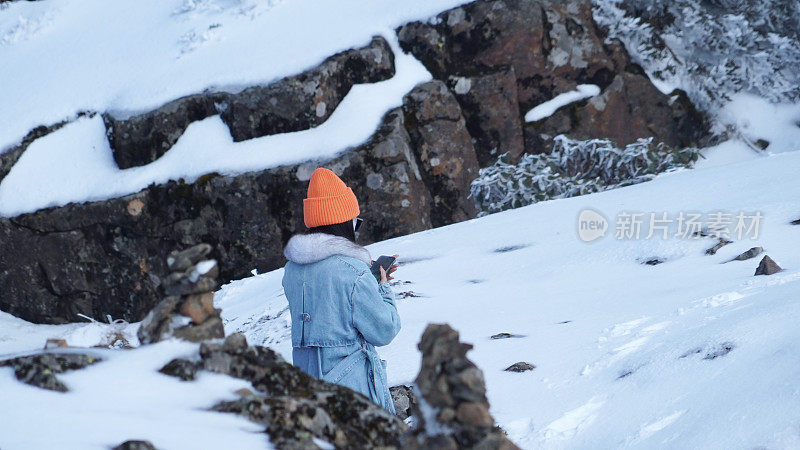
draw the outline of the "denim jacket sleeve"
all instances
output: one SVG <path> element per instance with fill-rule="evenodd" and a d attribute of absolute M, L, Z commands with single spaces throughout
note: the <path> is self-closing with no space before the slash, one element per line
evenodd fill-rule
<path fill-rule="evenodd" d="M 375 346 L 381 346 L 388 345 L 397 334 L 401 327 L 400 318 L 395 305 L 394 294 L 388 284 L 379 285 L 370 271 L 366 271 L 357 278 L 352 294 L 353 316 L 353 324 L 365 339 L 368 342 Z"/>

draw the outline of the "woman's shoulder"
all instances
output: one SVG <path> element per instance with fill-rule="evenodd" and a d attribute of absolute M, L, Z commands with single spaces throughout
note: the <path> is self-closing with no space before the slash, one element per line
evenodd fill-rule
<path fill-rule="evenodd" d="M 335 255 L 329 259 L 339 266 L 346 267 L 351 270 L 357 276 L 361 275 L 369 270 L 369 265 L 364 261 L 360 259 L 350 256 L 344 255 Z"/>
<path fill-rule="evenodd" d="M 359 275 L 368 270 L 371 262 L 369 252 L 364 248 L 344 238 L 320 233 L 297 235 L 290 239 L 285 249 L 284 254 L 291 263 L 303 265 L 312 264 L 322 266 L 339 266 L 349 269 Z"/>

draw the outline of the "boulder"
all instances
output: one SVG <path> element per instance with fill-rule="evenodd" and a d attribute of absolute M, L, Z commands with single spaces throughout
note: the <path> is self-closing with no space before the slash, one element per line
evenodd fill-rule
<path fill-rule="evenodd" d="M 433 195 L 431 214 L 432 225 L 436 227 L 473 218 L 478 212 L 474 203 L 468 196 L 471 183 L 477 176 L 479 168 L 475 151 L 458 103 L 452 93 L 442 81 L 435 80 L 417 86 L 404 97 L 403 110 L 405 114 L 405 125 L 420 164 L 422 177 Z"/>
<path fill-rule="evenodd" d="M 783 270 L 778 264 L 767 255 L 765 255 L 760 262 L 755 272 L 754 276 L 763 275 L 771 275 L 779 272 Z"/>
<path fill-rule="evenodd" d="M 713 246 L 708 249 L 704 252 L 708 255 L 712 255 L 716 254 L 717 251 L 724 246 L 727 245 L 731 244 L 733 241 L 720 237 L 719 237 L 717 243 Z"/>
<path fill-rule="evenodd" d="M 401 420 L 406 420 L 411 414 L 412 410 L 418 406 L 418 402 L 412 386 L 404 385 L 390 387 L 390 392 L 397 415 Z"/>
<path fill-rule="evenodd" d="M 738 261 L 742 261 L 754 258 L 763 252 L 763 247 L 753 247 L 746 251 L 725 262 Z"/>
<path fill-rule="evenodd" d="M 535 365 L 522 361 L 519 362 L 515 363 L 504 369 L 504 371 L 515 372 L 519 372 L 532 371 L 537 367 Z"/>
<path fill-rule="evenodd" d="M 459 342 L 459 333 L 445 324 L 430 324 L 423 333 L 418 347 L 423 352 L 420 371 L 415 381 L 421 395 L 419 402 L 423 407 L 413 409 L 418 426 L 404 438 L 403 448 L 412 449 L 468 448 L 483 449 L 514 449 L 518 448 L 494 425 L 494 420 L 490 413 L 482 372 L 465 355 L 473 346 Z M 421 412 L 424 410 L 436 412 L 434 416 Z M 429 423 L 432 419 L 437 423 Z"/>
<path fill-rule="evenodd" d="M 189 381 L 194 380 L 197 372 L 202 365 L 198 362 L 183 359 L 173 359 L 158 371 L 161 373 L 182 379 L 184 381 Z"/>
<path fill-rule="evenodd" d="M 251 86 L 237 93 L 211 92 L 195 94 L 177 99 L 149 112 L 128 117 L 108 113 L 104 115 L 108 139 L 118 166 L 123 169 L 148 164 L 159 158 L 174 145 L 191 123 L 218 114 L 228 126 L 235 142 L 268 135 L 308 129 L 323 123 L 355 84 L 378 82 L 394 76 L 394 56 L 388 43 L 381 37 L 374 37 L 368 46 L 342 52 L 328 58 L 320 65 L 301 74 L 285 78 L 265 86 Z"/>

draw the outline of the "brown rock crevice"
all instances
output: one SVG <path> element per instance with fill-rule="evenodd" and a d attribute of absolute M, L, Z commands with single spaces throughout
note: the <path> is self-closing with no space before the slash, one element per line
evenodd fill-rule
<path fill-rule="evenodd" d="M 672 147 L 695 146 L 709 134 L 708 120 L 678 91 L 665 95 L 654 87 L 645 73 L 633 63 L 622 45 L 617 42 L 606 43 L 606 34 L 594 20 L 589 0 L 561 2 L 546 0 L 480 0 L 440 13 L 433 22 L 414 22 L 397 28 L 401 47 L 421 60 L 437 79 L 447 80 L 460 102 L 472 136 L 481 166 L 490 165 L 499 154 L 508 152 L 507 161 L 515 162 L 521 152 L 538 153 L 551 151 L 553 137 L 562 133 L 574 139 L 608 138 L 623 146 L 649 136 Z M 563 93 L 574 90 L 578 84 L 595 84 L 602 89 L 601 95 L 589 100 L 564 106 L 552 116 L 534 124 L 523 124 L 522 116 L 530 109 Z M 466 85 L 489 74 L 513 71 L 517 102 L 508 102 L 508 85 L 495 81 L 472 92 Z"/>

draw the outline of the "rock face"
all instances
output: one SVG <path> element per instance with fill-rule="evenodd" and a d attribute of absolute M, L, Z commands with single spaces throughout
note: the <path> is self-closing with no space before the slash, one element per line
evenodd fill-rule
<path fill-rule="evenodd" d="M 96 318 L 107 315 L 136 322 L 163 297 L 158 288 L 169 271 L 165 264 L 169 249 L 205 242 L 211 243 L 213 259 L 230 262 L 220 268 L 220 278 L 244 277 L 254 266 L 265 270 L 270 263 L 274 266 L 281 249 L 280 229 L 270 214 L 274 202 L 266 193 L 272 189 L 279 190 L 285 186 L 282 172 L 276 171 L 237 179 L 207 176 L 190 185 L 173 182 L 149 188 L 137 194 L 101 202 L 68 205 L 0 221 L 0 284 L 7 294 L 0 301 L 0 309 L 33 322 L 61 323 L 76 320 L 79 312 Z"/>
<path fill-rule="evenodd" d="M 502 154 L 507 154 L 506 162 L 516 163 L 525 151 L 522 128 L 522 121 L 518 103 L 516 76 L 512 67 L 493 72 L 471 76 L 451 76 L 448 80 L 448 85 L 454 93 L 460 104 L 466 121 L 467 129 L 472 137 L 479 165 L 483 167 L 490 165 Z"/>
<path fill-rule="evenodd" d="M 143 344 L 151 344 L 173 336 L 190 341 L 195 342 L 224 337 L 224 327 L 220 316 L 221 310 L 214 308 L 213 299 L 217 283 L 216 278 L 219 272 L 217 260 L 203 260 L 213 249 L 209 244 L 199 244 L 182 251 L 174 251 L 167 257 L 167 265 L 171 272 L 162 282 L 162 287 L 167 296 L 146 315 L 142 322 L 138 332 L 139 341 Z"/>
<path fill-rule="evenodd" d="M 470 3 L 439 14 L 434 22 L 414 22 L 398 28 L 401 47 L 421 60 L 437 79 L 449 80 L 453 90 L 468 93 L 459 97 L 483 166 L 494 156 L 491 151 L 504 135 L 500 153 L 507 151 L 512 162 L 518 157 L 518 131 L 513 120 L 504 120 L 516 106 L 515 115 L 519 124 L 525 111 L 558 95 L 575 89 L 578 84 L 593 84 L 601 87 L 602 93 L 593 99 L 568 105 L 549 118 L 524 126 L 524 150 L 530 153 L 550 152 L 552 138 L 561 133 L 575 139 L 608 138 L 623 146 L 642 138 L 652 137 L 671 146 L 691 146 L 707 134 L 708 126 L 703 115 L 697 112 L 681 91 L 666 96 L 655 88 L 641 69 L 631 63 L 629 55 L 620 44 L 604 44 L 604 33 L 594 24 L 591 3 L 587 0 L 560 2 L 545 0 L 493 0 Z M 475 118 L 483 114 L 475 98 L 494 98 L 498 120 L 478 122 Z M 516 85 L 517 104 L 513 106 L 498 100 L 508 96 L 511 81 Z M 482 81 L 487 78 L 493 81 L 480 87 L 474 98 L 469 97 L 473 81 Z"/>
<path fill-rule="evenodd" d="M 13 368 L 16 378 L 21 382 L 44 389 L 67 393 L 67 387 L 55 375 L 70 370 L 82 369 L 101 360 L 91 355 L 72 353 L 41 353 L 34 355 L 21 357 L 0 361 L 0 368 L 5 366 Z"/>
<path fill-rule="evenodd" d="M 432 225 L 440 226 L 465 220 L 476 216 L 478 211 L 473 201 L 467 197 L 470 183 L 477 177 L 479 169 L 475 151 L 458 103 L 453 95 L 443 82 L 437 80 L 417 86 L 405 96 L 403 108 L 406 116 L 406 127 L 422 166 L 422 175 L 433 192 Z"/>
<path fill-rule="evenodd" d="M 122 169 L 149 164 L 161 156 L 176 143 L 190 123 L 220 113 L 230 95 L 221 93 L 191 95 L 172 101 L 153 111 L 123 119 L 116 119 L 112 114 L 103 114 L 106 132 L 117 165 Z"/>
<path fill-rule="evenodd" d="M 157 159 L 174 145 L 190 123 L 218 114 L 228 126 L 235 142 L 268 135 L 308 129 L 325 122 L 354 84 L 382 81 L 394 75 L 394 56 L 387 42 L 381 37 L 375 37 L 367 47 L 345 51 L 327 59 L 320 65 L 304 73 L 283 79 L 266 86 L 253 86 L 235 94 L 223 93 L 203 93 L 180 98 L 150 112 L 127 118 L 117 119 L 111 114 L 104 115 L 109 140 L 118 166 L 123 169 L 147 164 Z"/>
<path fill-rule="evenodd" d="M 366 222 L 358 239 L 364 244 L 473 218 L 478 211 L 468 193 L 481 165 L 490 164 L 502 153 L 513 163 L 521 154 L 548 151 L 555 132 L 577 137 L 613 138 L 619 145 L 643 136 L 676 146 L 696 142 L 706 123 L 680 92 L 667 97 L 656 90 L 619 44 L 607 43 L 593 21 L 589 0 L 481 0 L 441 13 L 435 21 L 413 22 L 397 29 L 400 45 L 420 59 L 437 79 L 414 88 L 405 96 L 402 107 L 389 111 L 370 141 L 333 158 L 229 177 L 208 174 L 189 184 L 181 181 L 151 186 L 136 194 L 110 200 L 48 209 L 0 221 L 0 309 L 33 322 L 60 323 L 76 320 L 78 312 L 93 317 L 110 316 L 136 322 L 163 298 L 159 289 L 169 271 L 165 264 L 168 249 L 208 242 L 212 248 L 209 257 L 218 260 L 220 283 L 248 276 L 253 268 L 263 272 L 283 266 L 282 246 L 292 234 L 302 231 L 302 202 L 311 172 L 317 167 L 327 166 L 353 186 Z M 324 122 L 354 84 L 383 80 L 394 75 L 394 56 L 385 40 L 376 37 L 368 46 L 333 55 L 316 68 L 267 86 L 250 88 L 238 93 L 203 93 L 179 99 L 149 113 L 122 119 L 105 114 L 109 137 L 120 168 L 149 163 L 169 149 L 191 122 L 219 113 L 237 140 L 312 127 Z M 524 111 L 582 83 L 597 84 L 603 91 L 594 98 L 565 106 L 543 121 L 522 125 Z M 0 155 L 0 176 L 21 150 Z"/>
<path fill-rule="evenodd" d="M 234 333 L 222 343 L 203 343 L 200 348 L 200 363 L 193 363 L 183 360 L 173 360 L 168 366 L 176 366 L 197 364 L 204 370 L 228 375 L 250 381 L 257 392 L 242 392 L 242 399 L 223 402 L 213 407 L 215 411 L 241 414 L 256 422 L 263 423 L 272 442 L 279 448 L 319 448 L 313 443 L 312 438 L 322 439 L 340 448 L 397 448 L 401 436 L 407 427 L 400 419 L 381 408 L 362 395 L 341 386 L 330 384 L 309 376 L 268 348 L 248 346 L 244 336 Z"/>
<path fill-rule="evenodd" d="M 525 125 L 525 146 L 530 153 L 549 153 L 552 147 L 552 137 L 563 133 L 575 139 L 590 139 L 602 136 L 612 140 L 622 147 L 649 136 L 672 147 L 696 146 L 705 134 L 705 118 L 691 105 L 683 91 L 676 91 L 667 96 L 657 90 L 637 67 L 630 65 L 637 73 L 625 73 L 616 76 L 610 85 L 598 96 L 562 107 L 551 116 L 540 121 Z"/>
<path fill-rule="evenodd" d="M 302 74 L 284 79 L 265 87 L 252 87 L 232 96 L 222 114 L 223 119 L 228 125 L 235 142 L 267 135 L 301 130 L 317 126 L 327 119 L 354 84 L 371 83 L 391 78 L 395 72 L 393 53 L 383 37 L 375 37 L 367 47 L 342 52 L 327 59 L 318 67 Z"/>
<path fill-rule="evenodd" d="M 404 441 L 404 449 L 459 449 L 464 448 L 497 449 L 517 449 L 515 445 L 506 438 L 503 432 L 494 426 L 494 420 L 490 413 L 482 372 L 466 357 L 466 353 L 473 346 L 459 342 L 459 333 L 447 325 L 430 324 L 425 330 L 418 346 L 422 353 L 421 369 L 415 381 L 422 397 L 418 400 L 433 411 L 427 414 L 418 409 L 415 413 L 418 426 Z"/>
<path fill-rule="evenodd" d="M 414 22 L 397 29 L 402 49 L 413 53 L 439 80 L 449 77 L 488 73 L 512 66 L 516 77 L 518 99 L 521 110 L 526 110 L 582 83 L 598 84 L 602 88 L 610 84 L 614 69 L 613 63 L 603 48 L 602 40 L 592 21 L 591 4 L 587 1 L 513 0 L 475 1 L 439 14 L 434 22 Z"/>
<path fill-rule="evenodd" d="M 78 320 L 78 312 L 93 317 L 110 316 L 136 322 L 163 298 L 159 288 L 169 271 L 166 261 L 170 249 L 206 242 L 213 248 L 209 256 L 219 262 L 219 280 L 223 283 L 248 276 L 253 268 L 265 273 L 283 265 L 282 247 L 292 234 L 303 230 L 302 205 L 310 175 L 316 167 L 327 166 L 352 185 L 361 204 L 365 225 L 359 233 L 359 242 L 366 243 L 428 229 L 432 223 L 432 192 L 424 179 L 422 166 L 405 127 L 405 115 L 399 108 L 387 113 L 380 127 L 367 143 L 334 159 L 315 161 L 231 177 L 207 175 L 190 184 L 175 182 L 152 186 L 136 194 L 110 200 L 52 208 L 0 221 L 0 285 L 5 293 L 0 299 L 0 309 L 30 321 L 42 323 L 61 323 Z M 432 191 L 440 198 L 447 198 L 453 191 Z M 449 207 L 438 217 L 453 217 Z"/>

